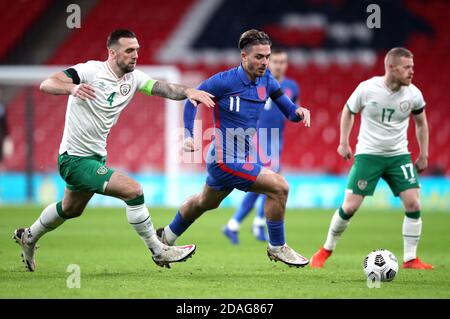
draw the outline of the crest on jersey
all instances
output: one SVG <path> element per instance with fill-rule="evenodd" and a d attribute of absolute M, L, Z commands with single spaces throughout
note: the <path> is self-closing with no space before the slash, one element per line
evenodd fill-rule
<path fill-rule="evenodd" d="M 126 96 L 131 90 L 131 85 L 129 84 L 122 84 L 120 87 L 120 92 L 122 96 Z"/>
<path fill-rule="evenodd" d="M 360 190 L 364 190 L 367 186 L 367 184 L 368 184 L 366 180 L 359 180 L 357 183 L 357 185 Z"/>
<path fill-rule="evenodd" d="M 404 113 L 408 112 L 411 106 L 410 105 L 409 101 L 402 101 L 400 104 L 400 110 Z"/>
<path fill-rule="evenodd" d="M 104 166 L 102 166 L 97 169 L 97 174 L 100 175 L 104 175 L 108 172 L 108 168 Z"/>
<path fill-rule="evenodd" d="M 258 98 L 259 96 L 260 100 L 265 100 L 267 97 L 266 87 L 265 86 L 261 86 L 257 88 Z"/>

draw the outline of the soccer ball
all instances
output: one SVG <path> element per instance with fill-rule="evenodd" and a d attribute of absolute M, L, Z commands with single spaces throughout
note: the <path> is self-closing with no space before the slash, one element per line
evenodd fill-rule
<path fill-rule="evenodd" d="M 398 262 L 394 254 L 388 250 L 384 249 L 375 249 L 366 256 L 363 263 L 363 269 L 367 277 L 373 281 L 392 281 L 395 277 L 398 271 Z"/>

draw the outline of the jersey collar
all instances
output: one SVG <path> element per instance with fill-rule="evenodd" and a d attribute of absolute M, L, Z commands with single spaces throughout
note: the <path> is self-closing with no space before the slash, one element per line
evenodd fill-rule
<path fill-rule="evenodd" d="M 108 70 L 113 76 L 116 80 L 117 81 L 122 81 L 120 80 L 124 79 L 124 77 L 125 75 L 120 78 L 117 76 L 110 66 L 108 62 L 109 61 L 105 61 L 106 66 Z"/>
<path fill-rule="evenodd" d="M 250 80 L 245 72 L 243 67 L 242 64 L 238 67 L 238 74 L 241 80 L 245 85 L 249 85 L 249 84 L 253 83 L 257 85 L 259 83 L 260 79 L 258 76 L 254 82 Z"/>

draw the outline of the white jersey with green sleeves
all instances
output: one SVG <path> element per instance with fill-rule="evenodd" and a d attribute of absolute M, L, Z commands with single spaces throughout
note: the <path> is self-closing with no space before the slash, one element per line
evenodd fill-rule
<path fill-rule="evenodd" d="M 422 109 L 426 104 L 420 91 L 417 87 L 412 84 L 408 86 L 403 86 L 396 92 L 390 90 L 386 85 L 382 76 L 377 76 L 360 83 L 348 100 L 346 105 L 353 114 L 361 112 L 361 123 L 355 155 L 360 154 L 370 154 L 386 156 L 394 156 L 409 153 L 408 148 L 407 131 L 411 112 Z"/>
<path fill-rule="evenodd" d="M 70 67 L 76 70 L 81 82 L 92 86 L 95 91 L 96 98 L 91 100 L 83 100 L 70 95 L 68 99 L 63 137 L 60 145 L 59 154 L 66 152 L 70 155 L 81 156 L 87 156 L 96 155 L 106 156 L 107 137 L 112 127 L 117 121 L 122 111 L 130 102 L 137 90 L 138 90 L 150 96 L 153 85 L 156 81 L 141 71 L 137 70 L 126 74 L 120 79 L 115 75 L 106 61 L 89 61 Z"/>

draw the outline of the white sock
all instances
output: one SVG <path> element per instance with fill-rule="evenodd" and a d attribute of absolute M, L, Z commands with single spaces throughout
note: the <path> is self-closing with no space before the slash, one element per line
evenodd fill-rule
<path fill-rule="evenodd" d="M 235 232 L 239 231 L 240 227 L 240 223 L 235 219 L 233 218 L 229 220 L 227 224 L 227 228 L 232 231 Z"/>
<path fill-rule="evenodd" d="M 151 219 L 149 215 L 148 210 L 145 204 L 142 204 L 134 206 L 126 206 L 127 219 L 130 224 L 135 230 L 151 251 L 153 255 L 157 255 L 161 254 L 163 245 L 158 239 L 155 232 Z"/>
<path fill-rule="evenodd" d="M 416 258 L 417 247 L 419 242 L 422 228 L 422 220 L 420 217 L 416 219 L 414 218 L 410 218 L 405 216 L 404 218 L 402 231 L 404 243 L 404 262 L 409 261 Z"/>
<path fill-rule="evenodd" d="M 28 243 L 34 244 L 45 234 L 55 229 L 61 225 L 65 220 L 58 215 L 56 206 L 57 204 L 56 202 L 47 206 L 43 211 L 38 219 L 29 227 L 28 238 Z"/>
<path fill-rule="evenodd" d="M 265 226 L 266 222 L 265 218 L 262 218 L 258 216 L 254 217 L 253 223 L 253 227 L 258 227 Z"/>
<path fill-rule="evenodd" d="M 324 245 L 325 250 L 333 251 L 335 248 L 338 240 L 346 228 L 349 222 L 349 220 L 343 219 L 339 214 L 339 209 L 337 209 L 334 214 L 331 221 L 326 241 Z"/>
<path fill-rule="evenodd" d="M 169 245 L 174 245 L 178 237 L 178 235 L 177 235 L 171 230 L 169 226 L 166 226 L 164 229 L 164 235 L 166 240 Z"/>
<path fill-rule="evenodd" d="M 277 251 L 277 250 L 281 249 L 281 247 L 288 245 L 285 243 L 284 245 L 278 246 L 274 246 L 270 244 L 270 241 L 268 245 L 269 247 L 269 249 L 273 251 Z"/>

